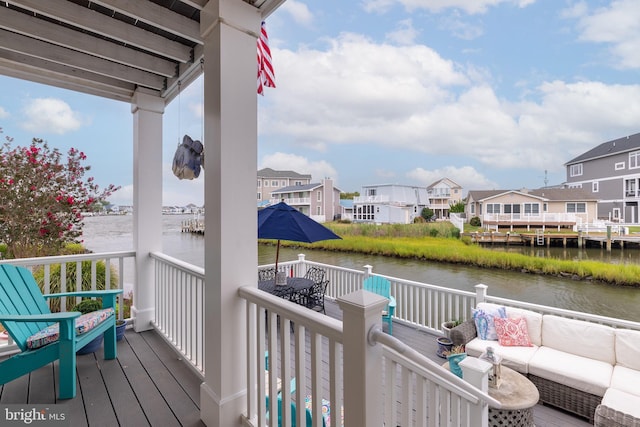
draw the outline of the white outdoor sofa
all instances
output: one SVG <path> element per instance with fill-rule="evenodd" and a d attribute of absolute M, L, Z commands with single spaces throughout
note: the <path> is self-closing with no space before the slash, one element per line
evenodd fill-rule
<path fill-rule="evenodd" d="M 640 426 L 640 331 L 617 329 L 604 325 L 552 315 L 545 315 L 527 310 L 505 307 L 507 318 L 525 317 L 531 346 L 501 346 L 498 341 L 480 339 L 477 335 L 474 319 L 470 319 L 451 330 L 451 339 L 455 345 L 464 344 L 468 355 L 479 357 L 490 345 L 502 359 L 503 364 L 527 376 L 538 387 L 541 402 L 555 406 L 587 418 L 597 426 Z M 494 311 L 501 306 L 489 303 L 480 303 L 477 308 Z"/>

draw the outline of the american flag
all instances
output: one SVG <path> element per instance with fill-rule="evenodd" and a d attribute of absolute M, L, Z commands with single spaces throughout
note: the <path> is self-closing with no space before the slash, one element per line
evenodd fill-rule
<path fill-rule="evenodd" d="M 273 68 L 271 60 L 271 54 L 268 42 L 268 38 L 265 26 L 265 22 L 262 22 L 261 27 L 261 34 L 257 41 L 257 93 L 264 96 L 263 86 L 275 88 L 275 80 Z"/>

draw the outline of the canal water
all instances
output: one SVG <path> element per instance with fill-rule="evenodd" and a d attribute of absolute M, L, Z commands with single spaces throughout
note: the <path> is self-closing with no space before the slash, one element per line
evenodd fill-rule
<path fill-rule="evenodd" d="M 450 288 L 473 291 L 476 284 L 482 283 L 488 286 L 489 294 L 528 302 L 636 321 L 640 321 L 640 288 L 620 287 L 597 282 L 583 281 L 493 269 L 483 269 L 461 265 L 356 254 L 280 247 L 280 262 L 296 260 L 299 253 L 305 253 L 308 260 L 361 270 L 364 265 L 373 265 L 373 271 L 382 274 Z M 85 219 L 84 236 L 84 246 L 95 252 L 133 250 L 132 215 L 89 217 Z M 163 253 L 204 268 L 204 236 L 181 232 L 181 222 L 192 217 L 187 215 L 164 215 L 163 220 Z M 616 263 L 640 263 L 640 249 L 614 249 L 610 254 L 605 250 L 595 249 L 579 250 L 575 248 L 547 248 L 541 249 L 512 246 L 507 248 L 495 246 L 491 250 L 521 251 L 530 255 L 576 260 L 585 259 Z M 258 264 L 266 264 L 275 262 L 275 246 L 258 245 Z"/>

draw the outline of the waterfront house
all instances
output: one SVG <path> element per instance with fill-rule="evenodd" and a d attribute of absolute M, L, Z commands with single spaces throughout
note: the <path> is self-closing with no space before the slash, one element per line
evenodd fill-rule
<path fill-rule="evenodd" d="M 257 173 L 257 199 L 259 204 L 263 202 L 271 203 L 275 198 L 272 191 L 289 186 L 300 186 L 310 184 L 312 176 L 309 174 L 303 174 L 293 171 L 274 170 L 270 168 L 262 168 Z"/>
<path fill-rule="evenodd" d="M 437 219 L 444 219 L 449 217 L 449 210 L 451 206 L 462 201 L 462 187 L 451 180 L 447 178 L 443 178 L 427 186 L 427 191 L 429 198 L 429 208 L 433 210 L 434 214 Z"/>
<path fill-rule="evenodd" d="M 362 186 L 361 196 L 354 197 L 353 206 L 353 221 L 378 224 L 381 223 L 396 223 L 405 224 L 412 223 L 415 218 L 421 215 L 422 209 L 428 207 L 429 203 L 429 195 L 426 187 L 395 184 L 381 184 L 377 185 L 368 185 Z"/>
<path fill-rule="evenodd" d="M 301 212 L 319 222 L 332 221 L 340 216 L 342 210 L 340 204 L 340 196 L 341 190 L 334 186 L 332 179 L 326 178 L 317 183 L 313 183 L 283 187 L 271 192 L 271 205 L 282 201 L 295 208 Z"/>
<path fill-rule="evenodd" d="M 599 199 L 597 217 L 602 220 L 636 224 L 640 222 L 639 202 L 640 198 L 640 133 L 602 143 L 565 163 L 566 171 L 566 181 L 564 185 L 569 188 L 580 188 L 595 198 Z"/>
<path fill-rule="evenodd" d="M 592 195 L 580 189 L 543 188 L 534 190 L 479 190 L 469 191 L 465 206 L 465 212 L 468 219 L 478 217 L 485 228 L 498 230 L 500 228 L 512 230 L 516 228 L 555 228 L 559 230 L 565 228 L 574 230 L 578 227 L 591 223 L 595 220 L 598 202 Z"/>

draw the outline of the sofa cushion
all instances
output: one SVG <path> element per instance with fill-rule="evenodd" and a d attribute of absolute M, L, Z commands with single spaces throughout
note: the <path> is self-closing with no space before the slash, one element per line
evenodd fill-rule
<path fill-rule="evenodd" d="M 579 356 L 605 362 L 611 365 L 616 364 L 615 353 L 615 329 L 608 326 L 572 319 L 565 318 L 553 315 L 544 315 L 542 325 L 542 346 Z"/>
<path fill-rule="evenodd" d="M 528 365 L 529 373 L 594 395 L 603 396 L 610 383 L 614 367 L 609 363 L 543 346 L 535 352 Z"/>
<path fill-rule="evenodd" d="M 615 365 L 613 371 L 610 387 L 618 389 L 635 395 L 640 396 L 640 371 L 628 368 L 621 365 Z"/>
<path fill-rule="evenodd" d="M 495 353 L 502 358 L 502 364 L 521 373 L 526 374 L 528 373 L 528 363 L 538 348 L 537 346 L 527 347 L 511 347 L 501 346 L 498 342 L 490 340 L 482 340 L 476 338 L 466 344 L 465 350 L 469 356 L 478 357 L 486 351 L 487 347 L 492 347 Z"/>
<path fill-rule="evenodd" d="M 615 334 L 616 334 L 615 343 L 616 364 L 635 370 L 640 371 L 640 357 L 637 356 L 640 354 L 640 331 L 637 331 L 625 329 L 616 329 Z"/>
<path fill-rule="evenodd" d="M 526 320 L 524 317 L 510 318 L 503 318 L 495 317 L 494 322 L 499 342 L 501 346 L 522 346 L 531 347 L 532 345 L 529 338 Z"/>
<path fill-rule="evenodd" d="M 529 338 L 533 345 L 540 346 L 542 341 L 542 322 L 543 318 L 542 314 L 533 311 L 517 308 L 510 307 L 506 306 L 506 313 L 507 317 L 512 318 L 522 317 L 526 319 Z"/>
<path fill-rule="evenodd" d="M 635 418 L 640 418 L 640 397 L 636 395 L 627 393 L 623 391 L 613 388 L 609 388 L 605 393 L 601 404 L 615 410 L 629 415 Z"/>
<path fill-rule="evenodd" d="M 497 341 L 498 337 L 495 328 L 494 321 L 494 317 L 506 317 L 506 312 L 505 307 L 490 303 L 480 303 L 477 307 L 472 310 L 478 337 L 484 340 L 493 340 Z"/>

